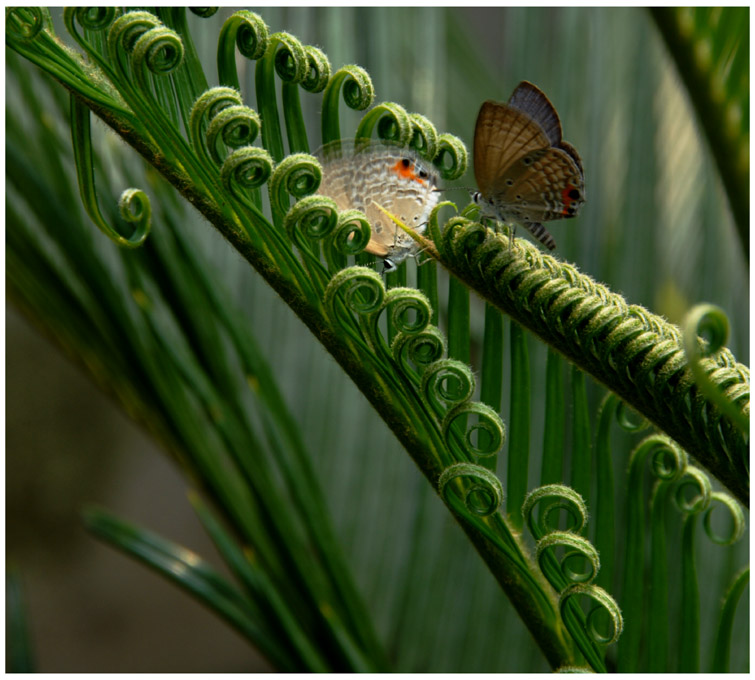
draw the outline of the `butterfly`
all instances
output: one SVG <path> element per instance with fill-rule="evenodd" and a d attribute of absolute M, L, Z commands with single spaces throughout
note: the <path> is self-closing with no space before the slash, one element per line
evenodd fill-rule
<path fill-rule="evenodd" d="M 549 249 L 555 249 L 556 242 L 542 223 L 552 220 L 575 217 L 585 201 L 584 174 L 580 156 L 572 145 L 562 140 L 561 122 L 555 109 L 544 93 L 532 83 L 521 81 L 505 104 L 489 100 L 482 104 L 476 122 L 474 140 L 474 172 L 478 190 L 472 196 L 474 202 L 481 206 L 483 215 L 508 223 L 520 224 Z"/>
<path fill-rule="evenodd" d="M 317 193 L 335 200 L 339 210 L 356 209 L 364 213 L 370 224 L 372 233 L 365 251 L 383 259 L 385 273 L 394 271 L 407 257 L 414 256 L 418 250 L 416 242 L 379 209 L 379 205 L 418 233 L 423 233 L 431 211 L 438 202 L 438 173 L 434 166 L 409 149 L 382 143 L 362 145 L 341 141 L 324 146 L 315 153 L 323 169 L 322 180 Z"/>

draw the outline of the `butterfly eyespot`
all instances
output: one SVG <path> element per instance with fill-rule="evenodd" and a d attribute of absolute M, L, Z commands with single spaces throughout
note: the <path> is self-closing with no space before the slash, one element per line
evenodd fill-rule
<path fill-rule="evenodd" d="M 429 174 L 424 170 L 420 170 L 418 174 L 419 177 L 423 179 L 424 179 L 428 178 Z"/>
<path fill-rule="evenodd" d="M 514 182 L 512 178 L 511 180 L 510 178 L 506 180 L 506 185 L 510 187 L 511 186 L 513 186 Z"/>
<path fill-rule="evenodd" d="M 517 194 L 516 196 L 516 200 L 519 201 L 523 200 L 522 199 L 522 195 L 521 194 Z"/>
<path fill-rule="evenodd" d="M 573 200 L 577 200 L 580 198 L 580 194 L 579 190 L 575 189 L 572 189 L 568 194 L 569 198 Z"/>
<path fill-rule="evenodd" d="M 525 166 L 530 166 L 533 161 L 534 160 L 530 157 L 527 156 L 523 158 L 523 161 L 522 161 Z"/>
<path fill-rule="evenodd" d="M 406 158 L 403 158 L 401 162 L 404 168 L 409 168 L 411 164 L 411 163 L 410 159 Z"/>

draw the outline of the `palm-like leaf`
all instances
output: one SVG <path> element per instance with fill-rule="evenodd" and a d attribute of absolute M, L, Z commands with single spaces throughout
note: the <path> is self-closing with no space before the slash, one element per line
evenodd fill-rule
<path fill-rule="evenodd" d="M 284 285 L 283 290 L 284 297 L 291 302 L 293 301 L 298 312 L 303 316 L 310 326 L 317 334 L 322 336 L 322 327 L 315 316 L 300 303 L 296 301 L 297 295 L 297 291 L 285 286 L 285 273 L 282 277 L 280 272 L 293 271 L 297 266 L 296 261 L 289 259 L 283 249 L 277 262 L 279 269 L 279 273 L 266 268 L 263 272 L 269 280 L 270 280 L 281 290 L 281 285 Z M 459 319 L 465 317 L 464 307 L 469 304 L 464 302 L 464 296 L 457 296 L 457 301 L 451 303 L 448 314 L 450 328 L 454 331 L 451 335 L 450 350 L 450 355 L 466 360 L 469 353 L 469 332 L 463 330 L 465 325 L 469 328 L 469 324 L 459 323 Z M 328 345 L 332 352 L 342 360 L 357 378 L 363 390 L 370 391 L 374 388 L 369 385 L 369 380 L 367 376 L 358 377 L 360 373 L 359 367 L 354 365 L 343 351 L 336 346 L 337 343 Z M 380 403 L 375 404 L 393 426 L 395 430 L 399 430 L 403 431 L 402 418 Z M 521 13 L 512 13 L 509 17 L 508 25 L 521 24 L 525 24 L 530 20 L 535 20 L 536 14 L 529 15 Z M 412 450 L 417 452 L 419 457 L 418 461 L 425 469 L 427 475 L 430 470 L 432 477 L 438 474 L 434 471 L 433 463 L 427 459 L 422 457 L 417 448 L 412 446 Z M 389 16 L 385 13 L 378 13 L 378 21 L 376 22 L 379 30 L 382 28 L 395 30 L 394 22 L 384 21 Z M 575 25 L 575 15 L 567 13 L 561 14 L 558 13 L 554 15 L 557 19 L 557 23 L 561 20 L 566 26 Z M 488 379 L 483 385 L 483 390 L 485 395 L 495 394 L 496 392 L 500 395 L 500 389 L 495 391 L 495 381 Z M 244 250 L 244 246 L 243 235 L 233 233 L 226 230 L 226 235 L 239 246 Z M 275 157 L 279 157 L 281 152 L 275 149 L 275 134 L 266 137 L 266 143 Z M 184 370 L 182 375 L 183 379 L 191 378 L 197 387 L 201 387 L 201 376 L 197 375 L 192 375 Z M 188 197 L 197 203 L 201 203 L 201 192 L 196 190 L 189 190 Z M 210 210 L 211 218 L 218 224 L 222 223 L 223 217 L 222 210 L 219 212 Z M 611 205 L 606 203 L 604 197 L 601 201 L 602 192 L 596 187 L 596 192 L 598 207 Z M 294 137 L 289 140 L 293 148 L 302 148 L 301 138 Z M 517 518 L 518 504 L 512 504 L 509 508 L 512 517 Z M 287 97 L 293 97 L 292 87 L 284 86 L 284 99 Z M 547 633 L 545 631 L 539 640 L 540 644 L 548 647 L 548 642 L 546 641 Z M 154 149 L 141 148 L 148 156 L 152 153 L 153 160 L 157 160 L 154 154 Z M 338 440 L 343 441 L 344 437 L 347 436 L 347 432 L 339 431 Z M 636 204 L 636 194 L 630 194 L 635 200 L 629 203 L 630 210 Z M 279 330 L 275 330 L 275 337 L 279 338 L 286 335 Z M 208 365 L 205 370 L 215 371 L 215 376 L 218 377 L 217 370 Z M 258 76 L 265 76 L 264 69 L 258 69 Z M 264 109 L 266 99 L 262 96 L 261 109 Z M 578 141 L 578 138 L 569 133 L 569 138 Z M 530 67 L 535 69 L 544 67 L 534 64 Z M 326 422 L 334 422 L 334 415 L 331 416 Z M 409 580 L 407 576 L 406 584 L 407 592 L 411 589 L 408 587 Z M 408 610 L 405 614 L 407 620 L 411 620 Z M 220 366 L 221 375 L 227 370 Z M 594 217 L 592 221 L 595 227 L 598 223 Z M 425 273 L 421 271 L 421 279 L 426 278 Z M 363 475 L 363 470 L 359 470 L 357 474 L 359 476 Z M 589 236 L 593 232 L 588 228 L 587 233 Z M 396 646 L 400 649 L 401 645 L 399 640 Z M 516 40 L 511 42 L 515 49 Z M 453 290 L 459 291 L 457 284 L 452 284 L 457 287 Z M 534 618 L 528 621 L 532 626 Z M 270 120 L 269 113 L 264 119 Z M 568 243 L 566 247 L 567 253 L 570 247 Z M 520 403 L 518 396 L 516 398 L 516 403 Z M 636 154 L 632 154 L 631 158 L 636 158 Z M 457 333 L 460 333 L 459 337 L 455 340 Z M 511 36 L 515 38 L 515 30 Z M 571 35 L 568 30 L 564 34 Z M 211 183 L 211 177 L 206 180 Z M 528 397 L 527 392 L 524 392 L 525 397 Z M 615 99 L 621 101 L 620 96 Z M 535 415 L 533 421 L 538 420 Z M 602 178 L 596 181 L 597 185 Z M 517 432 L 522 431 L 521 426 Z M 403 26 L 407 26 L 407 24 L 399 24 Z M 469 668 L 469 666 L 460 666 L 462 667 Z M 526 474 L 524 478 L 526 485 Z M 595 252 L 588 249 L 588 252 Z M 421 13 L 417 16 L 421 18 Z M 174 25 L 178 26 L 178 21 Z M 625 198 L 624 193 L 621 198 Z M 490 397 L 493 401 L 495 397 Z M 545 87 L 551 92 L 550 88 Z M 421 527 L 425 528 L 424 523 Z M 531 77 L 526 74 L 525 77 Z M 184 424 L 188 426 L 189 422 Z M 600 213 L 599 209 L 596 214 Z M 435 308 L 437 312 L 437 304 Z M 493 385 L 492 389 L 489 385 Z M 568 103 L 568 96 L 566 100 Z M 521 342 L 520 339 L 517 344 Z"/>

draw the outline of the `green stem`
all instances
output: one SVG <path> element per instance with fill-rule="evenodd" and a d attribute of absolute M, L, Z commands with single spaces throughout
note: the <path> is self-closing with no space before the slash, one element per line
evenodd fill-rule
<path fill-rule="evenodd" d="M 675 440 L 718 478 L 744 505 L 749 506 L 749 477 L 742 474 L 742 461 L 747 460 L 748 438 L 725 417 L 717 417 L 717 406 L 699 393 L 692 379 L 679 329 L 641 307 L 632 305 L 568 264 L 557 260 L 521 239 L 511 248 L 502 236 L 456 217 L 446 229 L 438 246 L 442 264 L 475 291 L 611 390 L 630 406 Z M 749 406 L 749 370 L 737 362 L 728 350 L 721 350 L 716 358 L 719 367 L 715 375 L 720 384 L 737 393 L 736 408 L 745 412 Z"/>

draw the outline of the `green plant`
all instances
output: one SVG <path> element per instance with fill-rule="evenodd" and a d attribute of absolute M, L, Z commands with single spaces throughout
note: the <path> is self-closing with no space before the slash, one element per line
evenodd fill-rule
<path fill-rule="evenodd" d="M 338 95 L 359 110 L 372 103 L 372 86 L 365 71 L 349 66 L 332 75 L 323 54 L 285 34 L 268 35 L 259 17 L 242 11 L 225 20 L 218 49 L 219 88 L 208 89 L 182 10 L 163 10 L 157 14 L 66 10 L 66 26 L 94 63 L 87 63 L 51 38 L 47 13 L 18 9 L 7 17 L 11 47 L 50 72 L 71 90 L 71 125 L 79 183 L 89 217 L 118 244 L 142 248 L 117 251 L 115 272 L 102 266 L 104 244 L 94 243 L 59 171 L 44 179 L 9 133 L 14 182 L 58 255 L 51 257 L 17 209 L 9 213 L 9 287 L 14 301 L 47 328 L 172 454 L 201 493 L 192 503 L 240 585 L 233 586 L 178 547 L 95 510 L 86 515 L 91 530 L 167 575 L 183 573 L 178 583 L 200 597 L 258 646 L 282 670 L 380 670 L 390 667 L 339 551 L 305 446 L 247 326 L 213 281 L 181 223 L 180 210 L 166 197 L 150 220 L 164 227 L 149 234 L 150 210 L 145 194 L 128 191 L 121 200 L 121 215 L 136 226 L 123 229 L 93 188 L 97 160 L 89 143 L 89 108 L 135 148 L 234 245 L 290 306 L 351 376 L 441 495 L 510 599 L 552 667 L 589 665 L 599 671 L 616 663 L 603 644 L 619 637 L 623 619 L 610 595 L 618 580 L 614 550 L 617 538 L 608 427 L 619 401 L 610 397 L 601 409 L 594 454 L 599 482 L 591 494 L 589 406 L 582 372 L 572 371 L 573 404 L 571 485 L 582 497 L 565 487 L 563 367 L 556 351 L 548 354 L 545 437 L 540 491 L 528 483 L 531 383 L 522 324 L 602 382 L 687 448 L 741 500 L 748 503 L 747 448 L 744 432 L 691 379 L 679 330 L 525 243 L 514 247 L 461 215 L 441 226 L 437 211 L 428 228 L 445 268 L 453 273 L 446 307 L 433 262 L 417 269 L 418 291 L 405 286 L 405 270 L 389 278 L 390 289 L 368 268 L 346 268 L 349 244 L 328 200 L 303 198 L 289 210 L 289 194 L 301 198 L 315 189 L 318 169 L 312 158 L 298 88 L 323 92 L 322 142 L 341 137 Z M 459 139 L 437 132 L 428 120 L 389 103 L 371 109 L 360 122 L 358 137 L 378 130 L 438 160 L 447 180 L 461 177 L 467 154 Z M 691 518 L 720 502 L 736 519 L 728 541 L 740 537 L 744 521 L 735 504 L 716 494 L 668 438 L 651 437 L 635 449 L 632 476 L 651 452 L 660 478 L 651 512 L 663 513 L 675 483 L 691 477 L 700 497 L 679 504 Z M 749 410 L 749 372 L 725 349 L 713 358 L 692 360 L 724 387 L 737 417 Z M 642 591 L 642 483 L 632 479 L 622 594 Z M 506 492 L 494 473 L 505 430 L 501 421 L 503 326 L 499 308 L 509 313 L 512 365 Z M 642 596 L 631 596 L 623 607 L 626 630 L 619 646 L 618 669 L 632 670 L 643 630 Z M 487 299 L 478 403 L 474 399 L 470 287 Z M 242 54 L 257 61 L 254 84 L 260 115 L 242 104 L 234 59 L 236 37 Z M 45 179 L 58 183 L 61 204 L 35 205 L 30 197 L 42 192 Z M 583 611 L 577 598 L 594 598 L 611 618 L 599 621 L 603 637 L 591 635 L 599 615 Z M 549 498 L 568 513 L 568 532 L 560 531 L 552 509 L 533 510 Z M 280 77 L 288 157 L 275 103 L 275 73 Z M 596 552 L 582 536 L 587 517 L 584 501 L 594 514 Z M 172 69 L 167 76 L 147 74 L 145 64 Z M 538 545 L 533 553 L 522 532 L 525 523 Z M 152 190 L 164 197 L 165 187 L 148 174 Z M 436 328 L 442 309 L 449 341 Z M 61 231 L 55 220 L 62 213 L 71 224 Z M 259 188 L 269 184 L 269 213 Z M 261 119 L 262 148 L 249 146 L 259 133 Z M 701 326 L 692 324 L 690 351 Z M 46 147 L 60 146 L 49 130 Z M 694 592 L 682 599 L 694 609 Z M 497 510 L 505 494 L 505 515 Z"/>

